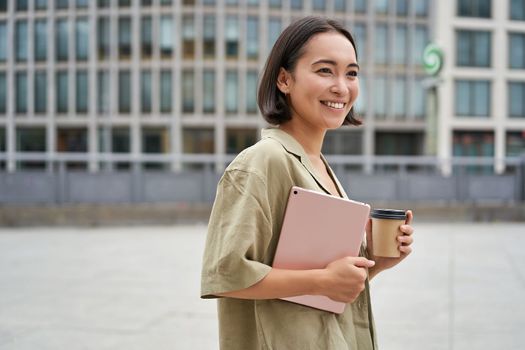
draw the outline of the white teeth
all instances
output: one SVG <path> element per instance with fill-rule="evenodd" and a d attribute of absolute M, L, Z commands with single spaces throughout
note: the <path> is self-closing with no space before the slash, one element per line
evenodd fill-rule
<path fill-rule="evenodd" d="M 332 108 L 339 109 L 340 109 L 344 108 L 345 104 L 343 103 L 339 103 L 327 101 L 323 101 L 322 103 Z"/>

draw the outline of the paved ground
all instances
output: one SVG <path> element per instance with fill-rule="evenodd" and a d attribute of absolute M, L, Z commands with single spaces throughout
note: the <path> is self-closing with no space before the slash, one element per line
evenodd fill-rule
<path fill-rule="evenodd" d="M 217 334 L 214 302 L 198 299 L 200 262 L 205 232 L 205 226 L 175 226 L 171 227 L 99 228 L 0 229 L 0 349 L 34 350 L 109 349 L 217 349 Z M 519 350 L 525 347 L 525 224 L 435 224 L 416 224 L 415 253 L 402 265 L 372 280 L 374 309 L 381 350 L 444 349 L 452 350 L 491 349 Z"/>

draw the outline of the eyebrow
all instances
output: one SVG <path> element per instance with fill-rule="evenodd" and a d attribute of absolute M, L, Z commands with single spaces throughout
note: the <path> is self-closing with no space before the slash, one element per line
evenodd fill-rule
<path fill-rule="evenodd" d="M 323 63 L 328 64 L 335 66 L 338 64 L 335 61 L 327 59 L 320 59 L 312 64 L 312 66 L 314 65 Z M 350 63 L 347 67 L 347 68 L 351 67 L 355 67 L 358 69 L 360 68 L 358 64 L 356 63 Z"/>

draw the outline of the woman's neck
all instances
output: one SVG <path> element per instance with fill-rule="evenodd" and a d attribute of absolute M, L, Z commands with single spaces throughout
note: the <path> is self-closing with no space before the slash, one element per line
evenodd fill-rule
<path fill-rule="evenodd" d="M 280 129 L 286 132 L 292 136 L 301 144 L 306 153 L 310 158 L 315 159 L 320 158 L 324 137 L 327 131 L 318 129 L 310 128 L 306 125 L 298 123 L 295 123 L 291 120 L 279 126 Z"/>

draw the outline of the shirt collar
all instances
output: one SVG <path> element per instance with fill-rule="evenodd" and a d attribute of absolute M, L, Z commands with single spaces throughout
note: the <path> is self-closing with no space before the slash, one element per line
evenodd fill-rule
<path fill-rule="evenodd" d="M 286 150 L 288 152 L 296 156 L 298 159 L 311 175 L 322 189 L 327 193 L 331 194 L 323 185 L 317 173 L 302 146 L 295 138 L 279 128 L 268 128 L 262 130 L 261 135 L 262 139 L 269 138 L 273 139 L 280 143 Z M 345 197 L 347 197 L 342 187 L 323 155 L 321 154 L 322 159 L 333 178 L 340 193 Z"/>

